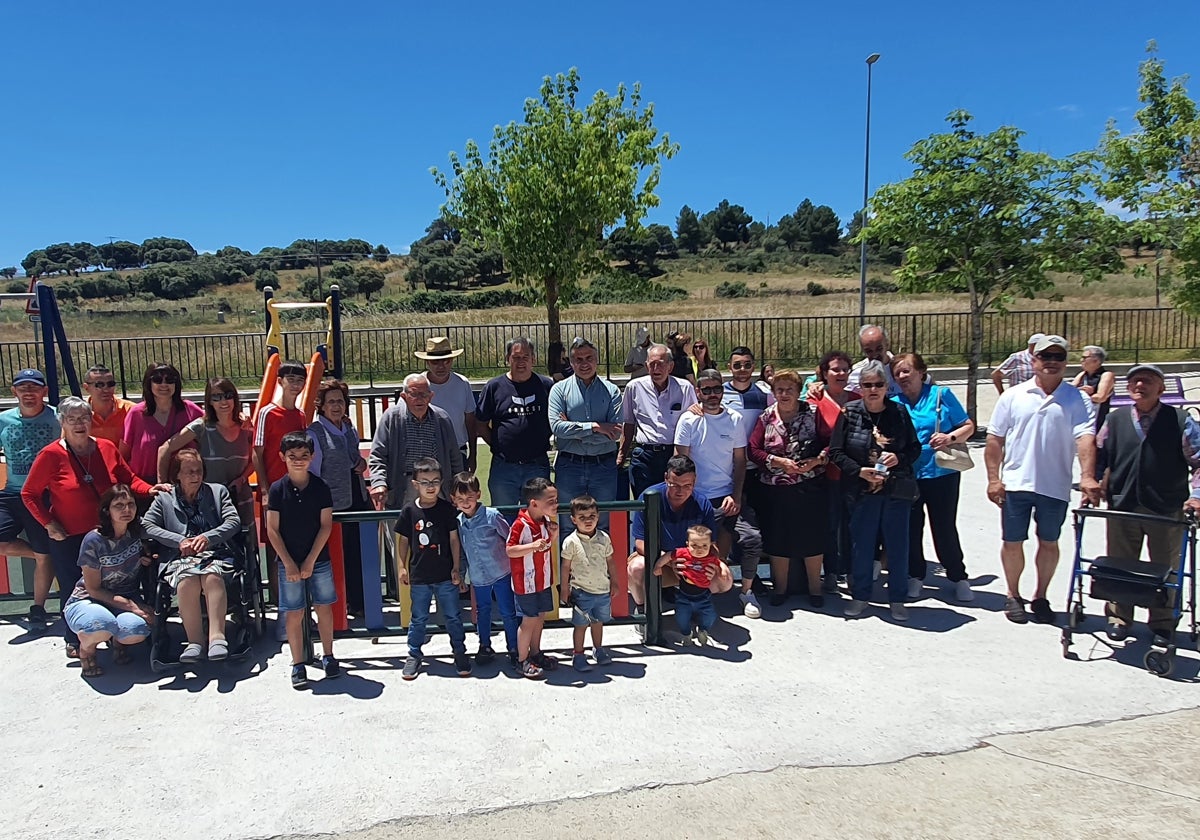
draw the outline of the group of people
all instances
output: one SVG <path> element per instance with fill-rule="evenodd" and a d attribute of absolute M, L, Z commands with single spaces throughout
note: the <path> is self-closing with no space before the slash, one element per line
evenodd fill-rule
<path fill-rule="evenodd" d="M 830 350 L 807 379 L 792 369 L 761 376 L 751 348 L 733 347 L 721 372 L 705 344 L 676 333 L 665 346 L 641 330 L 625 367 L 631 378 L 623 391 L 598 375 L 599 350 L 584 337 L 569 344 L 570 375 L 557 381 L 535 373 L 536 351 L 528 337 L 514 337 L 505 347 L 506 372 L 486 382 L 478 396 L 452 365 L 462 350 L 435 336 L 417 353 L 427 370 L 406 376 L 397 403 L 382 415 L 365 459 L 349 416 L 348 385 L 329 378 L 318 385 L 314 423 L 297 404 L 308 377 L 303 363 L 288 361 L 279 366 L 279 395 L 250 421 L 229 378 L 208 379 L 202 406 L 183 398 L 180 371 L 165 361 L 146 368 L 140 404 L 118 399 L 111 370 L 97 364 L 84 375 L 85 399 L 70 397 L 51 408 L 41 372 L 22 369 L 11 382 L 18 406 L 0 414 L 0 444 L 7 462 L 7 481 L 0 493 L 0 553 L 37 558 L 30 622 L 44 624 L 51 580 L 57 578 L 69 657 L 80 658 L 85 676 L 98 676 L 97 645 L 108 640 L 116 663 L 149 635 L 156 613 L 143 596 L 141 567 L 154 563 L 175 590 L 186 635 L 181 662 L 225 658 L 225 580 L 263 533 L 270 550 L 269 575 L 293 658 L 292 685 L 307 685 L 302 639 L 306 596 L 317 611 L 325 677 L 341 673 L 332 649 L 333 582 L 328 544 L 334 510 L 399 509 L 397 576 L 414 594 L 404 679 L 417 677 L 432 602 L 442 610 L 460 675 L 472 671 L 456 599 L 471 585 L 479 611 L 478 663 L 492 660 L 492 605 L 502 617 L 509 660 L 526 677 L 539 678 L 557 663 L 540 649 L 541 617 L 551 609 L 551 548 L 561 542 L 560 596 L 576 624 L 571 664 L 580 671 L 611 660 L 601 635 L 617 590 L 615 563 L 625 562 L 635 613 L 645 609 L 647 568 L 674 592 L 675 614 L 685 639 L 704 645 L 716 616 L 710 598 L 735 586 L 730 566 L 741 568 L 740 595 L 746 617 L 762 616 L 756 574 L 764 554 L 770 567 L 770 605 L 802 592 L 815 610 L 846 590 L 845 616 L 858 617 L 869 608 L 874 581 L 886 567 L 889 614 L 901 622 L 926 585 L 925 526 L 956 600 L 974 599 L 956 526 L 965 444 L 977 430 L 950 388 L 933 382 L 920 353 L 892 354 L 883 328 L 868 324 L 859 331 L 860 358 Z M 1075 382 L 1063 381 L 1069 347 L 1061 336 L 1037 334 L 995 371 L 999 398 L 986 436 L 987 497 L 1002 508 L 1006 614 L 1011 621 L 1055 621 L 1047 597 L 1077 460 L 1084 500 L 1100 503 L 1102 477 L 1112 508 L 1180 517 L 1185 508 L 1200 509 L 1200 428 L 1184 411 L 1162 404 L 1163 374 L 1153 365 L 1136 365 L 1126 377 L 1133 406 L 1108 412 L 1115 379 L 1100 347 L 1086 346 Z M 632 555 L 615 559 L 600 504 L 653 491 L 662 495 L 660 555 L 646 558 L 645 517 L 634 514 Z M 1154 560 L 1177 554 L 1182 530 L 1110 521 L 1109 544 L 1136 555 L 1145 536 Z M 345 545 L 348 610 L 360 615 L 363 601 L 358 545 Z M 1037 523 L 1036 582 L 1031 602 L 1020 595 L 1030 517 Z M 1109 637 L 1127 637 L 1132 608 L 1109 603 Z M 479 440 L 490 447 L 487 507 L 475 469 Z M 1170 608 L 1151 613 L 1150 628 L 1168 636 L 1175 620 Z M 256 522 L 249 478 L 256 473 L 263 492 L 264 521 Z M 496 508 L 523 506 L 511 523 Z"/>

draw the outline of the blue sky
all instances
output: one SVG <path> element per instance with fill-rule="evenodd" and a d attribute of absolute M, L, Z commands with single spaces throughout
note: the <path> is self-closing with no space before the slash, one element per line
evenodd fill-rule
<path fill-rule="evenodd" d="M 846 223 L 861 202 L 867 54 L 883 54 L 873 73 L 871 188 L 910 173 L 902 156 L 915 140 L 942 129 L 947 112 L 962 107 L 974 113 L 981 131 L 1008 122 L 1028 132 L 1027 145 L 1060 154 L 1094 146 L 1110 116 L 1127 128 L 1136 104 L 1137 68 L 1149 39 L 1156 39 L 1170 76 L 1200 71 L 1200 2 L 1160 0 L 1153 14 L 1130 15 L 1127 2 L 895 3 L 672 2 L 546 3 L 255 2 L 62 4 L 25 1 L 0 10 L 6 125 L 0 135 L 0 185 L 7 209 L 0 230 L 0 265 L 15 265 L 29 251 L 53 242 L 179 236 L 203 250 L 230 244 L 253 250 L 302 238 L 363 238 L 399 251 L 420 236 L 444 198 L 427 171 L 472 137 L 486 145 L 494 125 L 515 119 L 544 76 L 579 66 L 584 92 L 640 81 L 658 123 L 683 148 L 664 168 L 656 220 L 670 225 L 685 202 L 702 213 L 726 197 L 760 219 L 775 221 L 806 197 L 832 206 Z"/>

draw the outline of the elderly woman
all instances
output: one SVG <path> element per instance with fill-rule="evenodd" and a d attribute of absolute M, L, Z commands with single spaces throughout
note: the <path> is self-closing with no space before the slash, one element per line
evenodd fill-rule
<path fill-rule="evenodd" d="M 348 418 L 349 390 L 347 384 L 339 380 L 325 380 L 319 386 L 316 398 L 317 419 L 308 427 L 307 434 L 314 444 L 313 458 L 308 470 L 322 478 L 330 488 L 334 511 L 371 510 L 373 506 L 363 478 L 367 463 L 361 454 L 359 434 Z M 346 607 L 352 615 L 362 615 L 363 603 L 360 532 L 357 523 L 348 523 L 341 529 L 346 583 Z"/>
<path fill-rule="evenodd" d="M 696 381 L 696 376 L 694 370 L 692 357 L 687 351 L 693 341 L 690 334 L 676 331 L 667 336 L 667 345 L 670 349 L 673 367 L 671 372 L 672 376 L 689 381 L 694 388 Z"/>
<path fill-rule="evenodd" d="M 1086 395 L 1094 405 L 1096 416 L 1094 429 L 1098 432 L 1102 427 L 1109 410 L 1115 384 L 1115 374 L 1104 367 L 1106 352 L 1104 348 L 1096 345 L 1088 345 L 1083 348 L 1081 361 L 1082 370 L 1074 379 L 1072 384 Z M 1094 475 L 1097 480 L 1102 479 L 1107 466 L 1107 451 L 1098 448 Z"/>
<path fill-rule="evenodd" d="M 927 366 L 920 354 L 908 353 L 894 357 L 891 363 L 893 377 L 901 392 L 892 398 L 907 409 L 922 448 L 914 472 L 920 496 L 912 505 L 909 527 L 908 598 L 919 598 L 926 574 L 926 564 L 923 548 L 923 534 L 927 512 L 934 548 L 959 601 L 965 602 L 973 600 L 956 523 L 961 479 L 959 472 L 938 466 L 935 453 L 954 444 L 966 443 L 975 433 L 975 426 L 952 391 L 947 387 L 926 383 Z"/>
<path fill-rule="evenodd" d="M 202 592 L 206 602 L 209 622 L 207 658 L 213 661 L 226 659 L 228 652 L 225 631 L 227 605 L 224 575 L 235 572 L 237 550 L 230 543 L 242 529 L 239 514 L 225 485 L 205 482 L 205 463 L 195 450 L 182 449 L 173 454 L 169 472 L 173 484 L 172 489 L 157 496 L 142 519 L 145 535 L 164 546 L 162 576 L 175 590 L 187 640 L 179 661 L 183 663 L 197 662 L 205 651 L 200 599 Z"/>
<path fill-rule="evenodd" d="M 815 609 L 823 606 L 820 575 L 825 547 L 827 506 L 824 470 L 826 462 L 817 430 L 817 412 L 801 398 L 801 379 L 795 371 L 781 370 L 775 374 L 772 386 L 775 403 L 761 413 L 748 441 L 749 458 L 760 468 L 756 471 L 761 484 L 757 513 L 763 539 L 763 552 L 769 556 L 773 582 L 772 606 L 780 606 L 786 599 L 790 563 L 794 559 L 803 558 L 807 575 L 810 603 Z"/>
<path fill-rule="evenodd" d="M 68 628 L 77 634 L 81 645 L 78 655 L 82 666 L 82 676 L 89 679 L 104 673 L 95 661 L 99 642 L 110 641 L 115 665 L 130 662 L 128 647 L 146 640 L 154 620 L 154 610 L 140 599 L 140 570 L 151 561 L 144 554 L 137 525 L 137 502 L 130 487 L 123 483 L 105 489 L 98 502 L 99 527 L 82 537 L 77 561 L 83 572 L 66 601 L 63 616 Z"/>
<path fill-rule="evenodd" d="M 827 445 L 846 404 L 860 398 L 858 394 L 848 388 L 849 374 L 853 364 L 848 354 L 840 350 L 825 352 L 820 360 L 815 378 L 821 387 L 809 390 L 808 402 L 816 409 L 818 418 L 818 437 Z M 837 592 L 838 577 L 848 575 L 850 567 L 850 539 L 847 510 L 841 484 L 841 472 L 835 465 L 831 463 L 826 466 L 828 509 L 827 538 L 824 567 L 824 591 L 833 594 Z"/>
<path fill-rule="evenodd" d="M 79 552 L 84 536 L 96 526 L 99 500 L 108 489 L 118 484 L 129 485 L 136 495 L 147 498 L 160 490 L 171 489 L 166 485 L 153 486 L 136 476 L 112 442 L 91 436 L 92 409 L 88 403 L 78 397 L 65 397 L 57 407 L 63 428 L 63 438 L 48 445 L 35 458 L 22 492 L 22 499 L 33 516 L 46 528 L 50 538 L 50 553 L 60 594 L 60 606 L 64 608 L 78 577 Z M 75 633 L 68 627 L 65 634 L 68 657 L 75 658 L 79 656 L 79 643 Z"/>
<path fill-rule="evenodd" d="M 253 425 L 242 415 L 239 393 L 230 379 L 219 377 L 208 379 L 205 390 L 203 416 L 194 420 L 158 448 L 157 474 L 159 481 L 169 481 L 173 454 L 194 444 L 204 463 L 204 481 L 226 487 L 237 508 L 243 530 L 249 531 L 253 540 L 254 518 L 253 498 L 248 479 L 253 470 Z"/>
<path fill-rule="evenodd" d="M 142 380 L 143 401 L 130 409 L 126 416 L 121 452 L 135 473 L 147 483 L 154 483 L 158 474 L 158 459 L 160 447 L 191 422 L 203 416 L 203 410 L 193 402 L 183 399 L 180 372 L 168 362 L 154 362 L 147 367 Z"/>
<path fill-rule="evenodd" d="M 887 398 L 889 379 L 881 361 L 869 359 L 860 370 L 859 383 L 863 399 L 847 404 L 835 427 L 828 457 L 840 470 L 849 512 L 852 543 L 852 599 L 843 612 L 848 617 L 860 616 L 865 609 L 871 596 L 875 551 L 881 540 L 887 553 L 889 566 L 888 587 L 892 618 L 898 621 L 908 620 L 908 611 L 904 602 L 907 596 L 908 537 L 911 508 L 917 494 L 913 466 L 920 456 L 921 446 L 907 410 Z"/>

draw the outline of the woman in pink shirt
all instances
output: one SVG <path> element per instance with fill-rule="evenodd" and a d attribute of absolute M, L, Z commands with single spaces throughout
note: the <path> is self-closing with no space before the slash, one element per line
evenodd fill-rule
<path fill-rule="evenodd" d="M 148 365 L 143 378 L 143 401 L 130 409 L 126 417 L 124 436 L 120 446 L 121 454 L 125 457 L 134 473 L 152 485 L 157 480 L 157 464 L 159 448 L 192 421 L 203 416 L 203 410 L 196 404 L 183 398 L 180 372 L 168 362 L 156 362 Z"/>

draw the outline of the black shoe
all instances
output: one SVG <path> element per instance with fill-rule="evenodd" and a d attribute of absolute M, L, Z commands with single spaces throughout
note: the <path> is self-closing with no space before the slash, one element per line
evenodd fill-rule
<path fill-rule="evenodd" d="M 518 651 L 508 651 L 507 654 L 510 665 L 514 668 L 519 668 L 521 663 L 519 657 Z"/>
<path fill-rule="evenodd" d="M 769 604 L 774 607 L 782 606 L 787 600 L 787 595 L 783 593 L 773 593 L 770 597 Z"/>
<path fill-rule="evenodd" d="M 489 646 L 481 646 L 478 651 L 475 657 L 475 664 L 484 665 L 491 663 L 495 657 L 495 652 L 493 648 Z"/>
<path fill-rule="evenodd" d="M 1109 623 L 1106 628 L 1106 635 L 1109 640 L 1115 642 L 1123 642 L 1128 638 L 1129 632 L 1129 628 L 1125 625 L 1114 623 Z"/>
<path fill-rule="evenodd" d="M 337 659 L 332 654 L 325 654 L 321 660 L 321 666 L 327 679 L 331 679 L 339 677 L 341 673 L 340 669 L 340 665 Z"/>
<path fill-rule="evenodd" d="M 1174 631 L 1169 631 L 1153 630 L 1152 644 L 1157 647 L 1168 647 L 1174 644 Z"/>
<path fill-rule="evenodd" d="M 409 655 L 405 661 L 402 671 L 402 680 L 409 681 L 416 679 L 422 661 L 422 657 L 418 655 Z"/>
<path fill-rule="evenodd" d="M 29 608 L 28 617 L 29 623 L 40 624 L 45 624 L 50 623 L 51 619 L 45 608 L 41 605 L 34 604 Z"/>
<path fill-rule="evenodd" d="M 557 659 L 543 652 L 539 652 L 530 656 L 530 660 L 538 666 L 544 671 L 548 672 L 555 671 L 558 666 Z"/>
<path fill-rule="evenodd" d="M 1035 623 L 1048 624 L 1056 624 L 1056 615 L 1046 598 L 1035 598 L 1030 603 L 1030 609 Z"/>
<path fill-rule="evenodd" d="M 815 594 L 809 596 L 810 606 L 815 609 L 819 609 L 823 608 L 825 601 L 823 595 Z"/>
<path fill-rule="evenodd" d="M 302 664 L 293 664 L 291 674 L 291 683 L 293 688 L 297 690 L 302 690 L 308 687 L 308 683 L 306 670 L 306 666 Z"/>
<path fill-rule="evenodd" d="M 470 657 L 464 652 L 454 653 L 454 661 L 456 670 L 459 676 L 470 676 L 472 668 Z"/>

